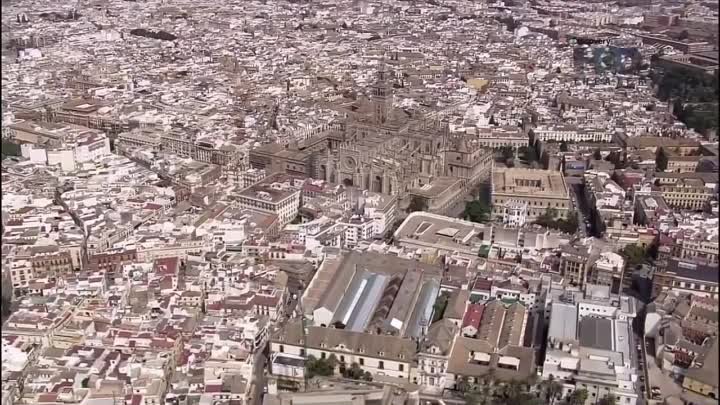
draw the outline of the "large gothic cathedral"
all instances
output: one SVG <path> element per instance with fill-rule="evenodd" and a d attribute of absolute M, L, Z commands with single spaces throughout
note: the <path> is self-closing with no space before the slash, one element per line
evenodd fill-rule
<path fill-rule="evenodd" d="M 392 101 L 392 84 L 389 76 L 382 67 L 378 72 L 370 95 L 336 107 L 345 118 L 344 122 L 321 134 L 288 147 L 270 146 L 251 151 L 250 161 L 253 167 L 262 168 L 272 172 L 281 171 L 323 179 L 329 182 L 353 186 L 366 190 L 404 197 L 415 190 L 430 189 L 434 183 L 442 182 L 456 185 L 454 192 L 458 194 L 474 186 L 490 174 L 493 160 L 493 153 L 465 134 L 451 134 L 448 125 L 434 114 L 418 116 L 394 107 Z"/>
<path fill-rule="evenodd" d="M 492 151 L 481 147 L 463 134 L 451 135 L 447 124 L 433 116 L 411 116 L 401 109 L 392 106 L 391 84 L 382 68 L 369 96 L 343 107 L 347 118 L 343 131 L 329 137 L 328 147 L 320 161 L 318 176 L 330 182 L 340 183 L 387 194 L 403 196 L 411 190 L 431 184 L 434 180 L 445 177 L 461 179 L 470 187 L 489 174 L 493 156 Z"/>

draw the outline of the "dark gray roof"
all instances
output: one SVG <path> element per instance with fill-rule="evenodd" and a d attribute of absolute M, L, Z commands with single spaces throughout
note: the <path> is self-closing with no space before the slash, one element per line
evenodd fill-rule
<path fill-rule="evenodd" d="M 604 318 L 597 318 L 586 316 L 580 321 L 579 330 L 580 345 L 586 347 L 604 350 L 612 350 L 612 321 Z"/>
<path fill-rule="evenodd" d="M 408 270 L 406 274 L 405 278 L 396 296 L 384 326 L 384 330 L 388 333 L 402 333 L 407 327 L 408 318 L 416 300 L 418 291 L 421 285 L 422 273 L 416 270 Z"/>
<path fill-rule="evenodd" d="M 415 304 L 405 333 L 405 337 L 420 338 L 426 332 L 424 328 L 430 324 L 431 319 L 433 312 L 433 307 L 438 296 L 440 288 L 440 282 L 435 279 L 428 279 L 422 286 L 418 297 Z"/>
<path fill-rule="evenodd" d="M 713 266 L 701 264 L 697 264 L 692 262 L 674 259 L 669 259 L 666 272 L 670 273 L 674 273 L 677 277 L 691 279 L 708 282 L 718 283 L 720 277 L 720 273 L 717 266 Z"/>
<path fill-rule="evenodd" d="M 426 338 L 423 344 L 423 347 L 426 351 L 429 347 L 434 345 L 438 347 L 442 354 L 449 354 L 452 347 L 453 340 L 459 329 L 453 322 L 447 319 L 442 319 L 434 323 L 429 327 Z"/>

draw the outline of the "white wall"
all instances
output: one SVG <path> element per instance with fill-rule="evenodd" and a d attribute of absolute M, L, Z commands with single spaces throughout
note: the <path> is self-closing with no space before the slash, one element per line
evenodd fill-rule
<path fill-rule="evenodd" d="M 61 150 L 53 150 L 47 152 L 48 160 L 48 165 L 60 165 L 61 169 L 65 172 L 70 172 L 74 171 L 76 167 L 75 163 L 75 159 L 73 150 L 67 149 L 63 149 Z"/>
<path fill-rule="evenodd" d="M 43 164 L 47 164 L 47 154 L 45 149 L 39 148 L 32 144 L 21 144 L 21 155 L 26 158 L 28 158 L 31 162 L 36 163 Z"/>

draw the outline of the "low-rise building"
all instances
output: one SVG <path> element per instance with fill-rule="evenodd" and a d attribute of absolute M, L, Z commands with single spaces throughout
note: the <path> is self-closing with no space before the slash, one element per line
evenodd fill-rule
<path fill-rule="evenodd" d="M 687 292 L 699 295 L 717 298 L 719 293 L 718 282 L 719 274 L 717 265 L 708 265 L 681 259 L 671 258 L 661 265 L 654 274 L 652 294 L 654 297 L 665 291 Z"/>
<path fill-rule="evenodd" d="M 243 190 L 235 196 L 237 203 L 240 207 L 258 211 L 277 215 L 281 226 L 290 223 L 297 217 L 301 202 L 301 188 L 304 180 L 281 173 L 276 173 L 265 178 L 261 181 Z"/>
<path fill-rule="evenodd" d="M 576 302 L 573 294 L 569 292 L 564 293 L 557 302 L 550 303 L 550 319 L 547 348 L 544 361 L 542 375 L 544 379 L 552 378 L 563 384 L 563 396 L 577 389 L 584 389 L 589 393 L 585 404 L 592 404 L 606 396 L 613 395 L 619 403 L 636 404 L 638 397 L 636 388 L 637 374 L 631 356 L 635 349 L 632 340 L 632 319 L 620 315 L 635 314 L 618 308 L 614 304 L 607 287 L 587 286 L 585 296 Z"/>
<path fill-rule="evenodd" d="M 479 224 L 467 221 L 419 211 L 411 213 L 394 233 L 394 238 L 397 245 L 409 249 L 431 252 L 435 255 L 459 255 L 473 260 L 477 258 L 481 247 L 489 245 L 492 237 L 492 225 Z"/>
<path fill-rule="evenodd" d="M 561 172 L 556 171 L 514 168 L 494 170 L 492 178 L 492 196 L 493 216 L 497 218 L 505 218 L 508 209 L 516 206 L 518 202 L 527 203 L 527 220 L 531 221 L 551 210 L 555 211 L 559 217 L 565 217 L 571 208 L 568 189 L 563 176 Z"/>

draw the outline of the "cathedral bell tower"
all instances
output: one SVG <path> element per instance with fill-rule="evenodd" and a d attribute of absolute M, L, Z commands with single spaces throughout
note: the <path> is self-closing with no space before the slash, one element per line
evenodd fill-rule
<path fill-rule="evenodd" d="M 388 115 L 392 107 L 392 91 L 388 81 L 384 63 L 381 63 L 378 69 L 376 80 L 371 89 L 372 94 L 371 98 L 374 108 L 374 113 L 376 124 L 383 124 L 387 121 Z"/>

